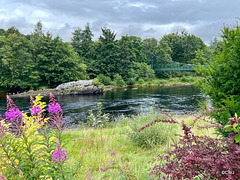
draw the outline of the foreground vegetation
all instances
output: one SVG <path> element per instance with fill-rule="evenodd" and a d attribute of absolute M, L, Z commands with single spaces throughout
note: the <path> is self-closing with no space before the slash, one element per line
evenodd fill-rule
<path fill-rule="evenodd" d="M 165 152 L 174 149 L 170 146 L 172 143 L 172 138 L 176 140 L 178 139 L 173 134 L 182 134 L 183 132 L 180 126 L 176 125 L 158 124 L 148 129 L 148 132 L 141 132 L 137 135 L 136 140 L 132 140 L 131 133 L 138 133 L 138 129 L 142 126 L 156 119 L 164 119 L 164 116 L 156 112 L 152 112 L 148 114 L 141 114 L 130 118 L 122 117 L 116 122 L 107 124 L 107 128 L 98 128 L 88 127 L 71 130 L 67 130 L 63 132 L 66 153 L 67 151 L 70 155 L 65 165 L 70 168 L 75 166 L 77 164 L 81 165 L 81 169 L 78 175 L 80 179 L 119 179 L 123 178 L 136 179 L 150 179 L 149 174 L 154 165 L 147 162 L 157 158 L 156 154 L 163 155 Z M 215 131 L 214 129 L 204 130 L 200 130 L 195 127 L 193 132 L 197 135 L 207 135 L 211 137 L 216 137 Z M 173 116 L 180 122 L 183 120 L 186 124 L 190 125 L 196 117 L 188 115 L 184 116 Z M 160 131 L 155 132 L 156 128 L 161 128 L 166 132 L 162 135 Z M 198 122 L 199 126 L 209 125 L 209 123 L 203 122 Z M 166 140 L 162 143 L 155 143 L 161 138 Z M 111 156 L 112 151 L 116 153 L 114 156 Z M 153 133 L 159 133 L 158 136 Z"/>
<path fill-rule="evenodd" d="M 149 124 L 153 121 L 159 119 L 170 121 L 169 115 L 162 114 L 152 110 L 149 114 L 140 114 L 136 116 L 128 117 L 120 117 L 109 123 L 108 115 L 101 112 L 101 106 L 99 105 L 97 114 L 90 114 L 88 124 L 81 124 L 81 127 L 77 129 L 66 129 L 62 131 L 64 124 L 61 108 L 51 93 L 48 108 L 49 116 L 47 119 L 44 113 L 46 104 L 41 101 L 41 97 L 37 96 L 35 100 L 31 97 L 31 116 L 21 113 L 10 98 L 7 95 L 7 109 L 4 120 L 1 120 L 0 129 L 1 134 L 0 139 L 0 152 L 1 160 L 0 177 L 3 179 L 29 179 L 33 178 L 40 179 L 58 178 L 63 179 L 137 179 L 155 178 L 150 173 L 154 165 L 147 163 L 159 155 L 163 155 L 165 152 L 174 149 L 169 145 L 173 144 L 171 138 L 177 141 L 179 140 L 175 136 L 176 133 L 182 134 L 181 127 L 176 124 L 168 124 L 163 122 L 159 122 L 149 127 L 145 125 Z M 181 116 L 176 118 L 179 123 L 183 120 L 185 124 L 191 125 L 195 117 Z M 195 135 L 204 135 L 213 136 L 214 131 L 199 131 L 199 129 L 194 129 Z M 145 131 L 140 132 L 141 127 L 148 127 Z M 203 122 L 198 125 L 204 126 L 210 123 Z"/>

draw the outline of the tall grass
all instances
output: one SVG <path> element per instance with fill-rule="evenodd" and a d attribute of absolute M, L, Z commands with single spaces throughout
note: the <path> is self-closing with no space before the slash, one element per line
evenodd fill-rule
<path fill-rule="evenodd" d="M 166 118 L 153 111 L 148 114 L 141 114 L 137 116 L 132 116 L 131 118 L 123 117 L 116 121 L 108 127 L 104 128 L 97 128 L 85 127 L 73 130 L 65 130 L 64 137 L 65 149 L 68 155 L 68 158 L 66 162 L 66 166 L 72 169 L 79 167 L 81 167 L 76 176 L 77 179 L 134 179 L 147 179 L 150 169 L 153 165 L 148 163 L 150 160 L 155 159 L 158 154 L 164 154 L 164 152 L 170 150 L 171 139 L 176 133 L 181 134 L 182 132 L 181 127 L 177 125 L 157 123 L 154 127 L 148 128 L 149 132 L 143 131 L 146 134 L 141 134 L 137 130 L 142 126 L 156 119 L 161 119 Z M 186 124 L 191 124 L 195 118 L 188 116 L 179 116 L 175 118 L 179 121 L 185 121 Z M 195 133 L 198 135 L 202 135 L 206 134 L 211 136 L 215 136 L 213 131 L 204 130 L 200 131 L 194 128 Z M 207 125 L 204 123 L 199 121 L 197 125 L 202 126 Z M 114 156 L 111 156 L 112 151 L 116 153 Z M 158 142 L 158 138 L 163 139 Z"/>

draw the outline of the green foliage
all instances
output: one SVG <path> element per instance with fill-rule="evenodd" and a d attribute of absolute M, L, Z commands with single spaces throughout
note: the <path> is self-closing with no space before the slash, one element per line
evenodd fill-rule
<path fill-rule="evenodd" d="M 101 83 L 103 83 L 105 85 L 111 85 L 112 83 L 112 82 L 111 78 L 106 76 L 102 74 L 99 74 L 97 77 Z"/>
<path fill-rule="evenodd" d="M 150 122 L 154 121 L 156 119 L 160 119 L 163 117 L 154 111 L 152 111 L 150 115 L 146 115 L 142 114 L 135 117 L 133 117 L 133 119 L 129 124 L 131 130 L 128 135 L 131 139 L 135 139 L 134 141 L 138 146 L 143 147 L 151 148 L 156 146 L 165 144 L 175 133 L 176 129 L 176 126 L 171 124 L 163 123 L 158 123 L 151 126 L 145 129 L 144 131 L 138 132 L 139 128 Z"/>
<path fill-rule="evenodd" d="M 89 54 L 90 47 L 93 42 L 92 39 L 93 35 L 90 29 L 89 24 L 87 24 L 84 30 L 82 30 L 79 28 L 75 30 L 72 34 L 73 34 L 73 36 L 71 40 L 71 43 L 74 49 L 78 54 L 80 57 L 84 57 L 86 59 L 88 58 Z"/>
<path fill-rule="evenodd" d="M 109 125 L 109 114 L 106 114 L 102 112 L 102 103 L 98 103 L 97 106 L 97 110 L 96 115 L 94 115 L 92 110 L 89 110 L 89 114 L 90 114 L 87 118 L 87 123 L 89 126 L 96 127 L 107 127 L 105 126 Z"/>
<path fill-rule="evenodd" d="M 235 113 L 239 114 L 240 104 L 239 106 L 240 98 L 239 94 L 240 90 L 240 52 L 240 28 L 238 24 L 234 27 L 224 27 L 222 31 L 222 36 L 223 40 L 222 47 L 222 51 L 217 50 L 214 56 L 212 61 L 207 66 L 203 66 L 198 69 L 198 73 L 200 73 L 204 78 L 197 81 L 197 83 L 201 88 L 203 92 L 209 96 L 213 107 L 218 108 L 225 106 L 228 107 L 220 111 L 213 112 L 211 115 L 218 123 L 224 126 L 228 123 L 229 118 L 233 117 Z M 226 135 L 223 131 L 219 131 L 223 134 Z"/>
<path fill-rule="evenodd" d="M 6 90 L 9 91 L 13 91 L 18 88 L 19 89 L 21 89 L 34 88 L 38 86 L 38 82 L 40 78 L 37 72 L 36 67 L 32 59 L 32 54 L 33 46 L 31 42 L 23 37 L 17 34 L 13 33 L 14 34 L 8 34 L 7 38 L 4 36 L 0 36 L 0 70 L 1 68 L 0 75 L 0 86 Z"/>
<path fill-rule="evenodd" d="M 117 74 L 115 74 L 113 78 L 114 78 L 114 82 L 115 81 L 117 86 L 124 86 L 125 85 L 125 81 L 123 79 L 121 75 Z"/>
<path fill-rule="evenodd" d="M 146 39 L 145 39 L 141 42 L 143 42 L 143 47 L 142 51 L 145 55 L 146 57 L 146 59 L 145 64 L 146 62 L 149 66 L 151 63 L 151 58 L 152 54 L 156 53 L 155 52 L 155 49 L 158 43 L 158 40 L 154 38 L 148 38 Z"/>
<path fill-rule="evenodd" d="M 174 61 L 185 63 L 190 63 L 193 58 L 194 60 L 195 56 L 195 51 L 199 49 L 204 49 L 206 46 L 202 40 L 198 37 L 192 34 L 190 34 L 184 30 L 182 30 L 182 31 L 174 33 L 168 34 L 169 35 L 164 35 L 160 41 L 160 42 L 163 41 L 168 43 L 168 45 L 172 51 L 171 55 L 171 59 Z"/>
<path fill-rule="evenodd" d="M 6 91 L 18 92 L 24 90 L 35 89 L 41 86 L 55 87 L 59 84 L 70 81 L 82 79 L 86 79 L 86 66 L 70 44 L 63 42 L 59 36 L 52 38 L 52 34 L 48 33 L 44 34 L 42 31 L 42 25 L 40 20 L 36 25 L 33 33 L 29 36 L 22 35 L 16 28 L 12 27 L 1 34 L 0 39 L 0 88 Z"/>

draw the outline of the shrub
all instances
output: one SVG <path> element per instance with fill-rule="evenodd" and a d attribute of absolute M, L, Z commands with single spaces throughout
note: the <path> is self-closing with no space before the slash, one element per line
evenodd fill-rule
<path fill-rule="evenodd" d="M 208 95 L 211 101 L 213 107 L 216 108 L 222 107 L 227 105 L 229 107 L 221 111 L 212 113 L 210 116 L 215 119 L 217 123 L 219 123 L 223 126 L 225 126 L 230 118 L 234 116 L 235 113 L 240 114 L 240 85 L 239 80 L 240 70 L 239 66 L 240 62 L 240 27 L 238 24 L 236 26 L 228 27 L 224 27 L 222 31 L 222 35 L 221 36 L 223 40 L 222 42 L 222 46 L 221 50 L 216 50 L 216 54 L 211 62 L 205 66 L 200 66 L 200 68 L 196 71 L 205 78 L 197 80 L 197 83 L 201 88 L 204 94 Z M 235 103 L 231 107 L 227 104 L 226 99 L 230 97 L 230 95 Z M 223 131 L 219 129 L 219 130 L 224 136 L 228 135 Z"/>
<path fill-rule="evenodd" d="M 139 78 L 138 83 L 140 84 L 144 84 L 144 80 L 141 78 Z"/>
<path fill-rule="evenodd" d="M 131 139 L 135 139 L 134 141 L 138 146 L 142 147 L 146 147 L 148 148 L 153 147 L 164 144 L 170 139 L 173 134 L 175 134 L 176 126 L 169 124 L 162 123 L 156 124 L 143 131 L 140 133 L 138 132 L 139 126 L 142 126 L 146 124 L 146 122 L 150 122 L 152 120 L 156 118 L 162 118 L 162 116 L 157 114 L 157 113 L 152 111 L 151 114 L 142 114 L 135 117 L 134 116 L 132 120 L 129 124 L 131 130 L 128 134 Z"/>
<path fill-rule="evenodd" d="M 98 81 L 102 83 L 105 85 L 111 85 L 112 81 L 111 83 L 111 78 L 102 74 L 100 74 L 96 77 L 100 80 Z"/>
<path fill-rule="evenodd" d="M 89 114 L 91 114 L 87 117 L 88 125 L 89 125 L 93 127 L 106 127 L 109 123 L 109 115 L 108 113 L 106 114 L 102 112 L 102 103 L 98 103 L 97 106 L 97 111 L 95 116 L 92 111 L 93 110 L 89 110 Z"/>
<path fill-rule="evenodd" d="M 236 179 L 240 179 L 240 148 L 234 141 L 234 139 L 231 135 L 230 138 L 223 138 L 219 139 L 206 136 L 195 136 L 191 131 L 191 127 L 187 127 L 184 123 L 180 123 L 182 126 L 185 135 L 177 135 L 180 137 L 178 142 L 174 142 L 172 146 L 174 149 L 166 153 L 166 155 L 160 156 L 156 159 L 152 161 L 155 165 L 151 172 L 148 176 L 157 176 L 162 179 L 170 178 L 171 179 Z M 167 115 L 171 120 L 156 120 L 140 128 L 139 131 L 140 132 L 151 126 L 156 123 L 160 122 L 180 124 L 172 118 L 168 115 Z M 208 127 L 198 127 L 201 128 L 208 128 L 213 127 L 224 128 L 216 123 L 210 122 L 212 125 Z M 193 126 L 200 117 L 199 117 L 195 119 Z"/>
<path fill-rule="evenodd" d="M 189 79 L 185 76 L 184 76 L 179 79 L 183 82 L 189 82 Z"/>
<path fill-rule="evenodd" d="M 127 82 L 128 85 L 134 85 L 136 81 L 136 78 L 132 78 L 134 77 L 130 78 L 129 78 Z"/>
<path fill-rule="evenodd" d="M 117 86 L 124 86 L 125 84 L 124 80 L 123 80 L 122 76 L 117 73 L 117 74 L 114 75 L 114 81 L 115 81 Z"/>

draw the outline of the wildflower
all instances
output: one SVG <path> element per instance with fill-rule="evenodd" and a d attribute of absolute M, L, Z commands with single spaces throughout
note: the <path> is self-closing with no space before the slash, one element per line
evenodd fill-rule
<path fill-rule="evenodd" d="M 101 171 L 105 171 L 105 169 L 101 168 L 100 169 Z"/>
<path fill-rule="evenodd" d="M 229 122 L 230 125 L 232 125 L 236 123 L 237 123 L 237 118 L 235 117 L 233 118 L 231 118 Z"/>
<path fill-rule="evenodd" d="M 49 104 L 48 107 L 49 107 L 48 111 L 51 115 L 56 114 L 57 114 L 62 111 L 62 110 L 59 104 L 57 103 L 53 104 Z"/>
<path fill-rule="evenodd" d="M 31 114 L 32 116 L 37 115 L 38 115 L 38 114 L 43 112 L 41 108 L 38 106 L 37 107 L 33 107 L 29 110 L 31 110 Z"/>
<path fill-rule="evenodd" d="M 11 108 L 5 112 L 6 120 L 6 122 L 14 120 L 18 118 L 22 118 L 23 116 L 19 110 L 18 108 Z"/>
<path fill-rule="evenodd" d="M 110 162 L 113 163 L 113 161 L 114 160 L 110 159 Z"/>
<path fill-rule="evenodd" d="M 51 115 L 55 114 L 59 114 L 57 113 L 62 112 L 62 110 L 59 104 L 58 102 L 57 104 L 55 97 L 54 99 L 54 95 L 50 92 L 50 98 L 49 102 L 50 102 L 48 106 L 49 107 L 48 111 Z"/>
<path fill-rule="evenodd" d="M 123 165 L 122 168 L 123 169 L 125 169 Z"/>
<path fill-rule="evenodd" d="M 116 155 L 116 153 L 114 152 L 112 152 L 111 155 L 112 156 Z"/>
<path fill-rule="evenodd" d="M 52 161 L 55 162 L 59 160 L 63 161 L 62 162 L 63 165 L 64 163 L 64 159 L 68 158 L 67 157 L 67 156 L 64 149 L 62 149 L 62 150 L 57 148 L 56 150 L 55 148 L 55 152 L 54 150 Z"/>

